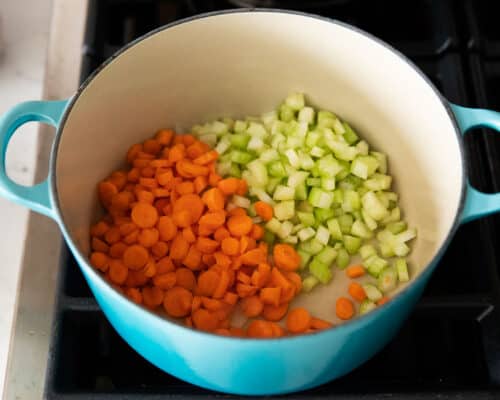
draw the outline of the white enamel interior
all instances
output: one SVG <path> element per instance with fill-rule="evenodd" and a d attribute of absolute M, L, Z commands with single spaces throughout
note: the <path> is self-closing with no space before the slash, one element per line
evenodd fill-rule
<path fill-rule="evenodd" d="M 414 69 L 389 49 L 361 33 L 328 21 L 301 15 L 263 11 L 223 14 L 192 20 L 157 33 L 131 47 L 106 66 L 90 83 L 79 97 L 67 119 L 58 148 L 56 170 L 58 196 L 65 225 L 83 254 L 89 251 L 88 234 L 89 225 L 96 217 L 97 204 L 95 192 L 96 183 L 111 171 L 120 167 L 129 146 L 150 136 L 159 128 L 172 127 L 187 129 L 193 124 L 224 116 L 234 117 L 257 114 L 273 109 L 290 91 L 303 91 L 314 105 L 333 111 L 353 125 L 372 146 L 388 154 L 390 173 L 394 175 L 405 217 L 419 232 L 411 258 L 414 274 L 429 263 L 439 249 L 451 227 L 458 208 L 463 178 L 459 146 L 453 125 L 439 97 Z M 336 292 L 325 288 L 316 295 L 333 297 Z M 339 273 L 335 280 L 346 292 Z M 322 315 L 332 315 L 329 307 Z"/>

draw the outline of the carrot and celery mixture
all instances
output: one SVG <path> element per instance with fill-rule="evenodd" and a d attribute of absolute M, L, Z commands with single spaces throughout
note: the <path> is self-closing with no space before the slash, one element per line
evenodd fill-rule
<path fill-rule="evenodd" d="M 409 270 L 406 258 L 410 252 L 409 242 L 416 237 L 416 230 L 409 227 L 402 217 L 398 194 L 391 190 L 392 178 L 388 173 L 387 155 L 372 149 L 366 141 L 361 139 L 351 126 L 329 111 L 319 110 L 307 105 L 303 93 L 293 93 L 275 110 L 262 115 L 239 120 L 224 119 L 194 126 L 192 130 L 198 138 L 213 147 L 219 155 L 216 171 L 223 177 L 231 176 L 245 179 L 249 187 L 249 197 L 232 199 L 233 205 L 246 208 L 250 216 L 259 216 L 265 229 L 263 240 L 271 246 L 278 242 L 292 244 L 301 257 L 300 274 L 303 278 L 303 291 L 308 292 L 319 284 L 328 284 L 332 279 L 335 268 L 342 270 L 353 264 L 346 272 L 350 278 L 358 278 L 366 274 L 363 287 L 354 289 L 358 294 L 362 290 L 367 294 L 360 307 L 361 314 L 369 311 L 385 300 L 384 294 L 393 291 L 399 282 L 409 282 Z"/>
<path fill-rule="evenodd" d="M 405 257 L 410 249 L 406 243 L 416 235 L 400 218 L 396 194 L 389 191 L 391 179 L 386 173 L 386 158 L 380 153 L 370 152 L 366 142 L 360 141 L 352 129 L 332 114 L 305 106 L 302 94 L 290 95 L 277 112 L 268 113 L 259 119 L 215 121 L 192 129 L 198 137 L 189 134 L 177 135 L 171 130 L 161 130 L 153 138 L 131 146 L 126 156 L 127 168 L 113 172 L 97 186 L 99 199 L 106 212 L 104 217 L 91 227 L 91 263 L 118 290 L 135 302 L 155 311 L 163 310 L 168 316 L 183 320 L 187 326 L 223 335 L 255 337 L 278 337 L 313 332 L 332 327 L 332 323 L 314 317 L 303 307 L 291 307 L 290 303 L 302 291 L 310 291 L 318 282 L 329 283 L 333 264 L 342 269 L 351 280 L 345 296 L 337 299 L 334 312 L 340 320 L 350 320 L 356 313 L 355 303 L 359 303 L 359 313 L 366 313 L 389 300 L 388 294 L 398 283 L 410 280 Z M 232 326 L 232 317 L 238 309 L 249 319 L 244 327 Z M 350 257 L 359 252 L 363 263 L 348 266 Z M 375 280 L 362 285 L 355 280 L 371 275 Z M 391 266 L 387 259 L 396 256 Z"/>

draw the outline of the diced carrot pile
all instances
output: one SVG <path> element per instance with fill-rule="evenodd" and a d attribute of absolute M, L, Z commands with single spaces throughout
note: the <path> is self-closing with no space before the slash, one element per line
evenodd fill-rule
<path fill-rule="evenodd" d="M 132 146 L 126 156 L 128 169 L 114 172 L 97 186 L 99 198 L 107 214 L 91 228 L 91 264 L 103 273 L 106 279 L 133 301 L 154 310 L 164 310 L 170 317 L 183 319 L 187 326 L 224 335 L 256 337 L 279 337 L 284 335 L 311 332 L 332 327 L 330 323 L 313 317 L 303 308 L 289 309 L 289 303 L 301 290 L 301 278 L 296 271 L 299 267 L 300 257 L 293 247 L 287 244 L 276 244 L 272 250 L 272 264 L 267 244 L 261 241 L 265 230 L 259 225 L 255 224 L 242 207 L 227 211 L 226 206 L 232 195 L 244 196 L 247 191 L 246 181 L 234 178 L 223 179 L 216 173 L 215 164 L 219 154 L 191 135 L 176 135 L 170 130 L 161 130 L 154 138 Z M 251 320 L 246 329 L 231 327 L 231 317 L 237 306 Z M 272 218 L 272 208 L 264 203 L 256 205 L 256 211 L 265 220 Z M 347 319 L 351 313 L 352 308 L 345 301 L 336 308 Z M 276 323 L 286 317 L 286 330 Z M 357 288 L 353 293 L 360 298 L 362 294 Z"/>

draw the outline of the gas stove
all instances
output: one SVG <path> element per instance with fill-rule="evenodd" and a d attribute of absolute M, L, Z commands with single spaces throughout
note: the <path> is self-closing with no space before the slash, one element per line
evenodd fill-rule
<path fill-rule="evenodd" d="M 315 389 L 290 395 L 291 398 L 377 399 L 390 397 L 401 399 L 500 399 L 500 240 L 500 216 L 492 216 L 461 226 L 430 282 L 421 300 L 399 333 L 385 349 L 364 365 L 342 378 Z M 500 40 L 500 28 L 497 21 L 500 4 L 492 1 L 418 1 L 304 0 L 283 1 L 273 0 L 90 0 L 82 60 L 81 81 L 118 49 L 146 32 L 173 21 L 201 13 L 231 8 L 262 6 L 311 12 L 353 24 L 387 41 L 414 61 L 450 101 L 472 107 L 485 107 L 500 110 Z M 105 319 L 69 251 L 63 246 L 44 395 L 46 399 L 145 399 L 175 398 L 179 399 L 233 397 L 205 390 L 181 381 L 152 366 L 126 344 Z M 500 191 L 500 137 L 487 130 L 466 137 L 467 160 L 470 166 L 470 181 L 477 188 L 487 192 Z"/>

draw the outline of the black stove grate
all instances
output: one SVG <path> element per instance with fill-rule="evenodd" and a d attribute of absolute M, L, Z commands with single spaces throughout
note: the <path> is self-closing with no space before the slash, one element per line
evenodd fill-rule
<path fill-rule="evenodd" d="M 500 233 L 500 216 L 493 216 L 461 226 L 418 305 L 395 339 L 368 363 L 342 378 L 313 390 L 288 396 L 297 399 L 313 398 L 362 399 L 396 398 L 404 399 L 500 399 L 500 255 L 497 244 Z M 172 21 L 202 12 L 233 8 L 240 5 L 288 8 L 315 13 L 352 23 L 387 41 L 407 55 L 422 69 L 449 100 L 464 105 L 500 109 L 500 32 L 495 20 L 500 5 L 492 1 L 443 1 L 419 0 L 413 1 L 307 0 L 91 0 L 82 61 L 82 80 L 117 49 L 146 32 Z M 120 338 L 103 316 L 69 251 L 64 246 L 56 307 L 56 312 L 45 392 L 45 399 L 156 399 L 171 397 L 181 399 L 231 397 L 192 386 L 162 372 L 143 359 Z M 482 130 L 466 137 L 466 149 L 472 182 L 477 188 L 489 192 L 500 190 L 500 141 L 492 131 Z"/>

